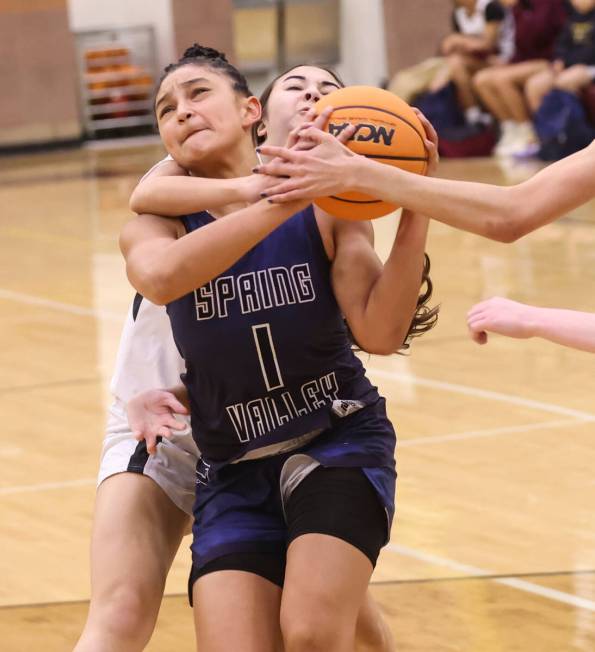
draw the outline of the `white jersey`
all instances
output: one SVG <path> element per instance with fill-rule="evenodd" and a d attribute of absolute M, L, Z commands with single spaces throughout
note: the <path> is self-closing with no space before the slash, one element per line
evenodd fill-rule
<path fill-rule="evenodd" d="M 170 323 L 165 306 L 158 306 L 137 294 L 128 313 L 122 334 L 116 359 L 115 370 L 110 387 L 113 397 L 125 404 L 138 393 L 151 389 L 159 389 L 170 388 L 181 383 L 180 376 L 185 370 L 185 364 L 174 342 Z"/>
<path fill-rule="evenodd" d="M 512 12 L 501 5 L 495 0 L 477 0 L 474 11 L 469 15 L 465 7 L 458 7 L 453 11 L 454 26 L 460 33 L 473 36 L 482 36 L 485 32 L 487 23 L 493 21 L 501 22 L 498 38 L 498 51 L 501 58 L 508 62 L 514 56 L 515 42 L 515 26 Z"/>
<path fill-rule="evenodd" d="M 185 370 L 185 364 L 175 345 L 168 315 L 164 306 L 157 306 L 137 294 L 129 311 L 121 337 L 111 389 L 114 399 L 109 411 L 98 476 L 98 484 L 110 477 L 125 472 L 142 474 L 153 479 L 179 509 L 191 515 L 195 492 L 196 468 L 199 452 L 193 439 L 188 417 L 178 417 L 188 424 L 184 431 L 172 431 L 171 438 L 163 438 L 154 455 L 149 455 L 144 443 L 136 440 L 130 428 L 126 412 L 126 403 L 137 394 L 150 389 L 167 388 L 180 384 L 180 376 Z"/>
<path fill-rule="evenodd" d="M 144 442 L 137 441 L 131 431 L 126 412 L 126 404 L 136 395 L 146 390 L 171 388 L 181 383 L 181 374 L 185 372 L 185 364 L 175 344 L 168 315 L 165 306 L 157 306 L 136 293 L 123 328 L 110 387 L 114 400 L 109 410 L 98 475 L 98 484 L 113 476 L 126 472 L 142 474 L 154 480 L 177 507 L 191 516 L 195 494 L 196 466 L 199 456 L 199 451 L 193 439 L 188 416 L 177 417 L 186 422 L 186 428 L 182 431 L 172 431 L 171 437 L 160 440 L 155 455 L 149 455 Z M 171 159 L 167 157 L 152 169 Z"/>

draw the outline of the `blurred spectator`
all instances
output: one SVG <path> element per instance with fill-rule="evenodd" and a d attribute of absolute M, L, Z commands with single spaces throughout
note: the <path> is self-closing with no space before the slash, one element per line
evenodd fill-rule
<path fill-rule="evenodd" d="M 448 79 L 448 66 L 446 57 L 436 56 L 424 60 L 417 64 L 397 72 L 387 85 L 388 90 L 398 96 L 406 102 L 411 104 L 418 96 L 434 87 L 436 79 L 440 78 L 441 84 L 445 84 L 444 79 Z"/>
<path fill-rule="evenodd" d="M 537 112 L 542 103 L 545 96 L 553 89 L 558 89 L 572 94 L 577 95 L 595 79 L 595 0 L 570 0 L 571 10 L 562 32 L 557 41 L 555 51 L 555 60 L 544 70 L 533 75 L 526 84 L 526 95 L 531 113 Z"/>
<path fill-rule="evenodd" d="M 555 42 L 558 37 L 567 17 L 566 7 L 563 0 L 500 0 L 501 4 L 512 10 L 515 27 L 515 53 L 510 65 L 497 66 L 479 71 L 473 78 L 473 85 L 483 104 L 501 122 L 501 135 L 494 152 L 499 155 L 506 155 L 538 149 L 538 140 L 533 127 L 524 94 L 524 86 L 528 79 L 537 73 L 547 70 L 553 55 Z"/>
<path fill-rule="evenodd" d="M 492 117 L 482 111 L 472 85 L 472 78 L 474 74 L 488 66 L 509 61 L 513 57 L 514 41 L 514 27 L 512 17 L 497 0 L 454 0 L 455 6 L 452 17 L 454 32 L 445 38 L 441 46 L 441 52 L 447 59 L 447 67 L 443 74 L 437 76 L 432 83 L 431 91 L 437 91 L 451 81 L 455 84 L 459 103 L 463 110 L 468 124 L 488 124 Z"/>

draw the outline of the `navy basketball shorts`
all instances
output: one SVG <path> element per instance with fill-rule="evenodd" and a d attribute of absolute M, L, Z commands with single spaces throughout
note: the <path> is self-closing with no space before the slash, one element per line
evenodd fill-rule
<path fill-rule="evenodd" d="M 388 542 L 393 515 L 396 477 L 394 457 L 396 438 L 392 426 L 386 417 L 384 404 L 383 400 L 341 420 L 337 424 L 297 450 L 269 457 L 226 465 L 214 471 L 204 459 L 199 463 L 197 473 L 198 480 L 192 550 L 193 562 L 189 585 L 190 598 L 194 582 L 201 576 L 220 570 L 240 570 L 254 573 L 278 585 L 283 585 L 287 547 L 299 536 L 310 533 L 326 534 L 343 540 L 360 550 L 374 566 L 381 548 Z"/>

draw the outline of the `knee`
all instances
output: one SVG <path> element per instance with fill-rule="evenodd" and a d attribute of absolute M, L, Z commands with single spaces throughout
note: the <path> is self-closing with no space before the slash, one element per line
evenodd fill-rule
<path fill-rule="evenodd" d="M 542 77 L 538 76 L 534 76 L 527 81 L 525 85 L 525 93 L 528 97 L 548 87 L 547 81 Z"/>
<path fill-rule="evenodd" d="M 477 72 L 473 77 L 472 81 L 473 85 L 476 90 L 484 90 L 489 88 L 493 85 L 494 81 L 494 77 L 493 72 L 487 69 Z"/>
<path fill-rule="evenodd" d="M 326 617 L 320 617 L 325 614 L 314 617 L 301 613 L 296 613 L 289 617 L 281 612 L 281 628 L 284 647 L 285 652 L 330 652 L 335 649 L 345 649 L 345 647 L 352 647 L 355 636 L 354 630 L 350 636 L 345 627 L 335 621 L 329 612 Z"/>
<path fill-rule="evenodd" d="M 536 90 L 546 88 L 550 88 L 554 86 L 556 78 L 552 72 L 549 71 L 545 72 L 537 73 L 529 77 L 525 84 L 525 90 Z"/>
<path fill-rule="evenodd" d="M 335 649 L 342 649 L 337 645 L 339 631 L 331 632 L 328 627 L 323 630 L 311 626 L 308 624 L 297 619 L 294 623 L 288 627 L 282 629 L 283 641 L 285 652 L 329 652 Z"/>
<path fill-rule="evenodd" d="M 447 64 L 450 71 L 451 75 L 455 75 L 460 74 L 466 72 L 467 68 L 465 59 L 462 55 L 458 54 L 451 54 L 447 59 Z"/>
<path fill-rule="evenodd" d="M 360 652 L 394 652 L 395 647 L 392 633 L 378 605 L 368 595 L 359 612 L 357 620 L 355 633 L 356 649 Z"/>
<path fill-rule="evenodd" d="M 355 636 L 356 648 L 359 652 L 393 652 L 394 648 L 394 641 L 391 633 L 387 625 L 383 622 L 360 624 L 358 619 Z"/>
<path fill-rule="evenodd" d="M 102 640 L 108 641 L 117 650 L 142 650 L 149 640 L 153 630 L 156 616 L 151 608 L 150 602 L 143 599 L 142 592 L 123 587 L 115 590 L 109 595 L 92 601 L 86 629 L 96 632 Z"/>

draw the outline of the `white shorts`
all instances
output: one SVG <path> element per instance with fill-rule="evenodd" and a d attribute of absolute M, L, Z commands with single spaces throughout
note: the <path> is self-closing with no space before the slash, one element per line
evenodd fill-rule
<path fill-rule="evenodd" d="M 110 407 L 105 438 L 102 449 L 98 479 L 98 485 L 110 476 L 125 472 L 143 474 L 153 479 L 177 507 L 191 516 L 195 496 L 196 474 L 196 467 L 199 455 L 197 447 L 192 437 L 190 426 L 172 435 L 171 439 L 163 438 L 154 455 L 148 455 L 144 441 L 138 442 L 132 435 L 123 403 L 117 399 Z"/>

